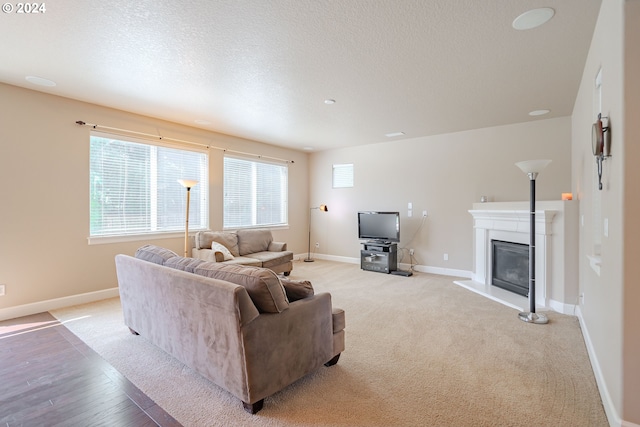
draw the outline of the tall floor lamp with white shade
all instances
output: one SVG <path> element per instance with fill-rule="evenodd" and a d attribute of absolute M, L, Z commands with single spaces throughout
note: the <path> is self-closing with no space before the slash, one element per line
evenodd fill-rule
<path fill-rule="evenodd" d="M 515 163 L 524 173 L 528 175 L 530 182 L 530 233 L 529 256 L 529 298 L 530 312 L 519 312 L 519 319 L 525 322 L 537 324 L 544 324 L 548 323 L 548 317 L 544 314 L 536 314 L 536 307 L 535 269 L 535 182 L 538 175 L 552 160 L 530 160 Z"/>
<path fill-rule="evenodd" d="M 328 208 L 326 204 L 322 204 L 319 206 L 315 207 L 311 207 L 309 212 L 308 233 L 308 255 L 306 259 L 303 260 L 306 262 L 312 262 L 315 260 L 310 257 L 311 235 L 311 212 L 316 209 L 321 210 L 319 211 L 327 212 Z"/>
<path fill-rule="evenodd" d="M 187 257 L 188 255 L 188 234 L 189 214 L 190 196 L 190 192 L 191 188 L 195 186 L 198 182 L 197 180 L 179 179 L 178 181 L 181 185 L 187 189 L 186 209 L 185 226 L 184 256 Z"/>

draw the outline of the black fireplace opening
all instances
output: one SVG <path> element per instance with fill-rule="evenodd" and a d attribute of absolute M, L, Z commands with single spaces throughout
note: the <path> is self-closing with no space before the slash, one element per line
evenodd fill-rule
<path fill-rule="evenodd" d="M 529 291 L 529 245 L 517 243 L 496 240 L 492 240 L 492 284 L 496 286 L 523 296 L 528 297 Z"/>

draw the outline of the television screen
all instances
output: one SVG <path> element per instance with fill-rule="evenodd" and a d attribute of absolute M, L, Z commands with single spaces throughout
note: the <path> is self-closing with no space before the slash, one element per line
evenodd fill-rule
<path fill-rule="evenodd" d="M 385 242 L 400 242 L 400 219 L 399 212 L 380 212 L 368 211 L 366 212 L 358 212 L 358 231 L 359 239 L 364 239 Z"/>

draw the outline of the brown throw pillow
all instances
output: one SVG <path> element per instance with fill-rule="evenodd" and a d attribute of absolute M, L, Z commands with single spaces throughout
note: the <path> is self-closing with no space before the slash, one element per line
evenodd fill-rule
<path fill-rule="evenodd" d="M 281 278 L 282 286 L 283 284 L 289 302 L 291 302 L 309 297 L 314 295 L 314 290 L 312 285 L 310 281 L 304 280 L 295 280 L 287 278 Z"/>

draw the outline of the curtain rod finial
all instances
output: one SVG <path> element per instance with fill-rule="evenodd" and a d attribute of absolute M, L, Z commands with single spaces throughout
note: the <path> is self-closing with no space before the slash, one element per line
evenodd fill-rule
<path fill-rule="evenodd" d="M 82 126 L 86 125 L 87 124 L 83 121 L 79 120 L 80 121 L 76 121 L 75 123 Z"/>

